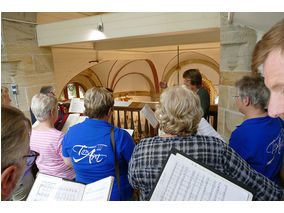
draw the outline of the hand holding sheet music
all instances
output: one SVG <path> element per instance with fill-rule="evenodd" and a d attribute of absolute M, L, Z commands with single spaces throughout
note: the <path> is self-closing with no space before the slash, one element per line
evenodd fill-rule
<path fill-rule="evenodd" d="M 252 193 L 235 183 L 208 169 L 178 153 L 171 153 L 169 158 L 153 192 L 150 200 L 153 201 L 214 201 L 241 201 L 252 200 Z"/>

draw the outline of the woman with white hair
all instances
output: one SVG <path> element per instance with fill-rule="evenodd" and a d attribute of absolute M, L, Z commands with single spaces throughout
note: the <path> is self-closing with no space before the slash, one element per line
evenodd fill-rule
<path fill-rule="evenodd" d="M 72 166 L 66 166 L 62 157 L 62 148 L 61 143 L 64 136 L 64 133 L 54 128 L 54 124 L 58 116 L 58 108 L 57 110 L 58 103 L 57 98 L 53 95 L 40 93 L 33 96 L 31 103 L 31 109 L 39 123 L 37 126 L 32 129 L 31 139 L 30 144 L 31 149 L 41 154 L 36 160 L 36 164 L 38 168 L 41 173 L 47 174 L 73 180 L 75 177 L 75 173 Z"/>
<path fill-rule="evenodd" d="M 140 190 L 140 200 L 148 200 L 150 197 L 150 193 L 156 182 L 170 151 L 173 147 L 178 150 L 212 168 L 239 181 L 248 186 L 252 187 L 256 192 L 254 198 L 256 200 L 280 200 L 284 198 L 284 190 L 268 179 L 251 168 L 236 152 L 220 139 L 212 136 L 206 136 L 196 135 L 197 131 L 198 125 L 202 117 L 202 110 L 198 96 L 184 85 L 168 88 L 160 95 L 160 102 L 155 113 L 156 117 L 160 124 L 160 129 L 166 134 L 149 138 L 142 139 L 136 146 L 133 152 L 129 165 L 128 175 L 129 181 L 133 188 Z"/>

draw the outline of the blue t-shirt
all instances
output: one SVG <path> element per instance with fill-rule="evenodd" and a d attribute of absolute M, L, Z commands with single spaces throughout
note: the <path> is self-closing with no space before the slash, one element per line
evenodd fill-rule
<path fill-rule="evenodd" d="M 280 118 L 272 118 L 268 116 L 263 117 L 250 119 L 243 122 L 232 134 L 229 142 L 229 146 L 230 146 L 244 159 L 257 171 L 261 173 L 279 185 L 280 183 L 279 176 L 279 172 L 283 162 L 284 144 L 283 138 L 284 128 L 284 121 Z"/>
<path fill-rule="evenodd" d="M 92 119 L 87 118 L 84 122 L 78 124 L 71 127 L 65 136 L 62 141 L 62 153 L 64 157 L 71 157 L 73 163 L 73 167 L 76 173 L 75 181 L 88 184 L 109 176 L 115 176 L 115 172 L 114 155 L 111 143 L 110 130 L 114 126 L 105 121 Z M 121 200 L 128 200 L 133 194 L 133 189 L 129 184 L 127 175 L 128 173 L 128 162 L 129 162 L 135 145 L 132 138 L 129 133 L 122 129 L 114 127 L 114 133 L 116 146 L 116 150 L 119 163 Z M 119 194 L 116 179 L 115 180 L 110 200 L 119 200 Z"/>

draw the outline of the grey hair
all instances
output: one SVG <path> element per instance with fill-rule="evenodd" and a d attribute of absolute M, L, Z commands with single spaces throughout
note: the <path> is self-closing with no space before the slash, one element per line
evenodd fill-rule
<path fill-rule="evenodd" d="M 40 93 L 46 94 L 50 93 L 54 93 L 54 88 L 51 86 L 43 86 L 42 88 L 41 86 Z"/>
<path fill-rule="evenodd" d="M 90 118 L 103 118 L 108 113 L 109 109 L 113 107 L 114 103 L 113 93 L 102 87 L 94 87 L 92 88 L 87 90 L 84 97 L 84 102 L 85 112 L 84 114 Z"/>
<path fill-rule="evenodd" d="M 252 105 L 258 108 L 264 109 L 267 105 L 270 95 L 269 89 L 265 86 L 263 77 L 255 76 L 244 76 L 244 77 L 237 81 L 235 85 L 238 91 L 239 96 L 243 99 L 246 97 L 248 97 Z"/>
<path fill-rule="evenodd" d="M 166 133 L 174 135 L 180 135 L 178 136 L 189 134 L 196 134 L 199 123 L 202 117 L 203 113 L 200 103 L 200 100 L 198 96 L 184 85 L 180 86 L 176 86 L 168 88 L 161 94 L 160 100 L 160 104 L 158 104 L 155 113 L 155 115 L 160 125 L 160 129 Z"/>
<path fill-rule="evenodd" d="M 28 153 L 29 147 L 30 136 L 31 128 L 31 124 L 29 119 L 25 116 L 23 112 L 14 107 L 6 105 L 1 105 L 1 171 L 14 164 L 18 163 L 23 159 L 22 157 Z"/>
<path fill-rule="evenodd" d="M 53 95 L 52 95 L 40 93 L 35 95 L 34 95 L 31 102 L 31 109 L 35 116 L 38 121 L 43 121 L 47 119 L 50 115 L 51 110 L 57 107 L 57 98 Z"/>

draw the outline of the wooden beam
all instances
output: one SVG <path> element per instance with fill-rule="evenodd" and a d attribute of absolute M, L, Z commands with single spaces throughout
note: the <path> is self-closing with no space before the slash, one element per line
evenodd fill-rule
<path fill-rule="evenodd" d="M 61 44 L 65 44 L 79 42 L 83 42 L 103 40 L 108 40 L 122 38 L 140 36 L 145 37 L 159 34 L 162 35 L 166 35 L 176 33 L 184 33 L 188 31 L 197 30 L 219 28 L 220 26 L 220 14 L 215 12 L 205 12 L 201 13 L 195 12 L 188 12 L 184 13 L 180 12 L 163 13 L 159 12 L 153 13 L 147 12 L 149 13 L 112 13 L 70 20 L 46 24 L 41 24 L 37 26 L 37 30 L 38 46 L 49 46 Z M 103 34 L 98 33 L 97 28 L 102 19 L 104 27 Z"/>

